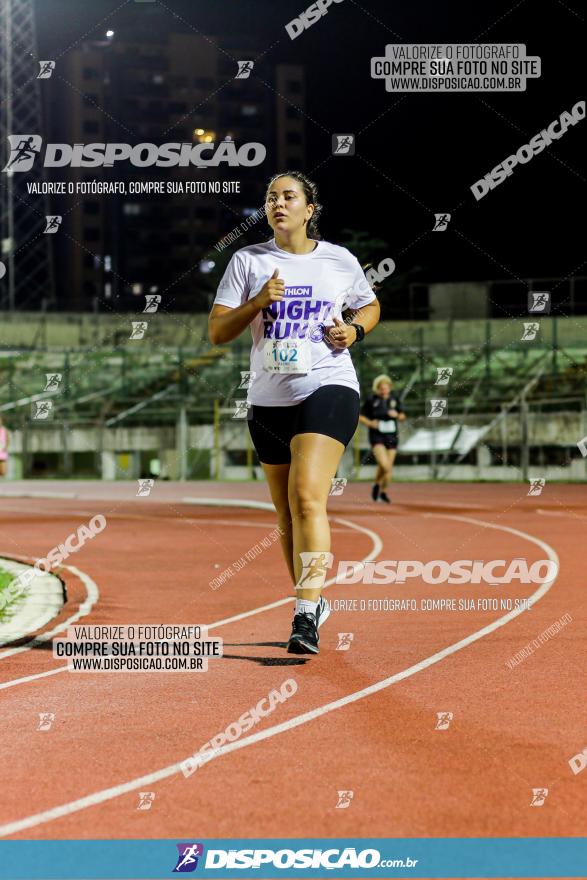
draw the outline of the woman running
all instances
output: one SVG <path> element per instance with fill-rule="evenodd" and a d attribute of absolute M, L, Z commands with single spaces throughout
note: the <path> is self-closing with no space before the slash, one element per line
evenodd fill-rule
<path fill-rule="evenodd" d="M 266 215 L 275 237 L 261 244 L 244 247 L 233 255 L 219 286 L 209 320 L 209 338 L 213 344 L 224 344 L 236 338 L 250 325 L 252 337 L 251 382 L 248 390 L 249 428 L 278 515 L 283 553 L 296 593 L 295 613 L 287 650 L 296 654 L 318 653 L 318 628 L 331 613 L 327 602 L 320 596 L 328 568 L 332 563 L 330 529 L 327 514 L 327 498 L 343 452 L 356 431 L 359 413 L 359 387 L 349 349 L 375 327 L 379 319 L 379 304 L 356 258 L 347 249 L 322 240 L 316 225 L 321 210 L 316 185 L 300 172 L 286 172 L 271 179 L 266 195 Z M 353 323 L 342 322 L 342 309 L 353 309 Z"/>
<path fill-rule="evenodd" d="M 0 476 L 5 476 L 7 472 L 8 458 L 9 432 L 5 426 L 4 426 L 2 418 L 0 416 Z"/>
<path fill-rule="evenodd" d="M 369 428 L 369 440 L 377 466 L 375 482 L 372 488 L 371 495 L 374 501 L 380 500 L 386 503 L 390 503 L 390 499 L 385 490 L 391 479 L 393 467 L 397 452 L 398 441 L 397 422 L 406 419 L 400 400 L 392 394 L 393 382 L 388 375 L 383 374 L 376 377 L 372 386 L 373 393 L 364 403 L 359 421 Z"/>

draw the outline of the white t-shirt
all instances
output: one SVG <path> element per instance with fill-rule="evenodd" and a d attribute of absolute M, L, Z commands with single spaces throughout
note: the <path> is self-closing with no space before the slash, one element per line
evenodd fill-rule
<path fill-rule="evenodd" d="M 335 349 L 323 340 L 323 328 L 334 325 L 334 316 L 340 318 L 344 308 L 358 309 L 375 300 L 375 296 L 358 261 L 346 248 L 319 240 L 313 252 L 297 255 L 280 249 L 273 240 L 243 248 L 233 254 L 218 288 L 214 304 L 236 308 L 257 294 L 277 269 L 285 284 L 285 299 L 259 312 L 250 325 L 253 340 L 250 363 L 252 377 L 247 396 L 248 403 L 264 406 L 287 406 L 299 403 L 323 385 L 338 384 L 360 391 L 349 349 Z M 275 354 L 272 340 L 288 340 L 291 347 L 301 346 L 306 352 L 300 352 L 300 359 L 304 358 L 308 372 L 270 372 L 268 357 Z"/>

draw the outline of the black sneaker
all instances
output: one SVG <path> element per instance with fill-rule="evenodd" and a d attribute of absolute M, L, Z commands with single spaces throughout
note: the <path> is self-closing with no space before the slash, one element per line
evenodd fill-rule
<path fill-rule="evenodd" d="M 391 501 L 390 499 L 386 493 L 382 491 L 379 496 L 380 500 L 390 505 Z"/>
<path fill-rule="evenodd" d="M 319 628 L 323 625 L 330 615 L 331 611 L 330 605 L 325 598 L 321 595 L 318 605 L 316 618 L 317 624 L 317 628 Z"/>
<path fill-rule="evenodd" d="M 287 653 L 304 654 L 310 653 L 315 654 L 319 652 L 318 642 L 319 638 L 316 618 L 313 614 L 307 613 L 299 613 L 294 616 L 292 627 L 292 631 L 287 646 Z"/>
<path fill-rule="evenodd" d="M 373 501 L 377 501 L 380 493 L 380 487 L 378 483 L 375 483 L 372 488 L 371 492 L 371 496 Z"/>

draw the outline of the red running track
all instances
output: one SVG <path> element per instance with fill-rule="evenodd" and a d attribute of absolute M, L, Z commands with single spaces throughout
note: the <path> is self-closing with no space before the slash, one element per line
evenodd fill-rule
<path fill-rule="evenodd" d="M 580 537 L 587 521 L 583 486 L 549 485 L 540 497 L 526 497 L 527 486 L 402 484 L 393 488 L 394 505 L 371 504 L 366 484 L 349 485 L 342 496 L 330 498 L 335 559 L 361 560 L 377 551 L 377 559 L 542 559 L 555 552 L 560 559 L 559 577 L 531 609 L 480 635 L 507 611 L 337 611 L 321 630 L 321 655 L 305 659 L 285 652 L 293 606 L 288 603 L 255 612 L 288 596 L 290 588 L 276 543 L 214 591 L 208 583 L 274 529 L 273 513 L 241 507 L 199 507 L 181 503 L 185 496 L 268 500 L 265 485 L 157 484 L 150 498 L 135 498 L 136 484 L 43 484 L 37 490 L 74 493 L 75 498 L 2 498 L 0 505 L 0 553 L 5 556 L 39 558 L 97 512 L 106 515 L 108 527 L 67 561 L 97 583 L 99 599 L 80 623 L 117 625 L 126 623 L 217 624 L 210 633 L 224 640 L 224 658 L 210 661 L 208 672 L 70 673 L 52 655 L 49 641 L 25 641 L 23 652 L 0 651 L 0 676 L 5 754 L 0 833 L 9 839 L 156 838 L 209 837 L 372 837 L 581 836 L 587 834 L 585 776 L 572 774 L 568 761 L 586 746 L 587 725 L 583 706 L 586 602 Z M 329 599 L 465 597 L 527 597 L 541 589 L 539 584 L 432 586 L 415 579 L 403 585 L 330 585 Z M 289 678 L 295 679 L 298 691 L 218 757 L 185 778 L 176 765 Z M 566 613 L 573 620 L 520 664 L 508 669 L 507 660 Z M 69 570 L 61 570 L 70 600 L 48 630 L 72 616 L 86 597 L 87 585 Z M 550 790 L 543 807 L 530 807 L 534 787 Z M 141 790 L 156 793 L 150 810 L 137 810 Z M 56 714 L 50 731 L 37 731 L 40 712 Z M 339 790 L 354 791 L 350 808 L 336 809 Z M 338 632 L 353 632 L 350 651 L 337 650 Z M 449 729 L 436 730 L 437 712 L 453 712 Z"/>

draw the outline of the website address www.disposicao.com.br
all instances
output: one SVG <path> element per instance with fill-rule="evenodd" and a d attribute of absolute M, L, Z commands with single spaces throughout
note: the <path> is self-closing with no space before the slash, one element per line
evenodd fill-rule
<path fill-rule="evenodd" d="M 210 849 L 206 852 L 204 868 L 233 870 L 244 869 L 257 869 L 263 866 L 271 866 L 277 869 L 320 869 L 333 870 L 345 868 L 358 869 L 391 868 L 414 868 L 419 860 L 409 857 L 394 859 L 387 858 L 382 859 L 379 851 L 375 849 L 358 850 L 354 847 L 325 849 L 239 849 Z"/>

